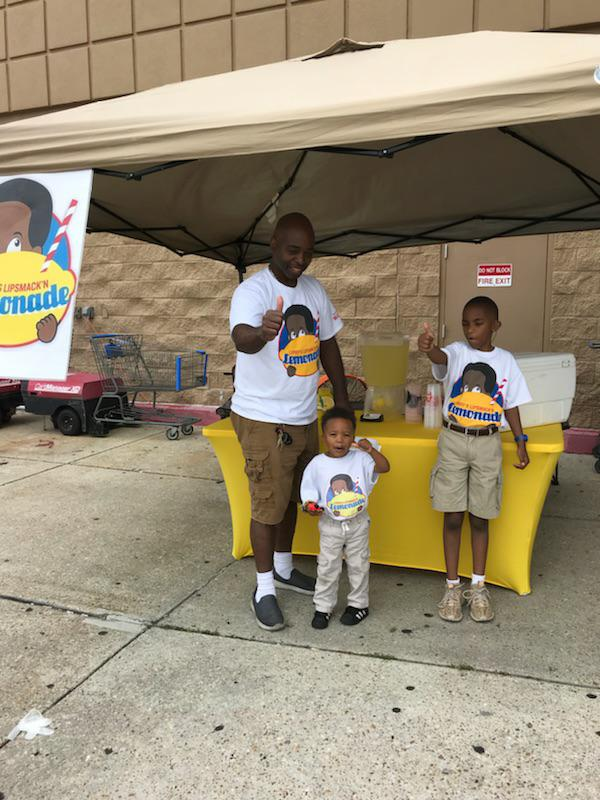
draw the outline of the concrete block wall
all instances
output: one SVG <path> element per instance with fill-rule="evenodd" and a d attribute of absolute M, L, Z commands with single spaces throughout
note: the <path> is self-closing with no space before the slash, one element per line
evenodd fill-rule
<path fill-rule="evenodd" d="M 138 243 L 108 234 L 88 235 L 77 303 L 81 306 L 93 305 L 96 315 L 92 323 L 84 319 L 75 321 L 71 365 L 72 369 L 94 369 L 89 339 L 90 333 L 142 333 L 147 347 L 182 352 L 202 346 L 209 354 L 209 381 L 206 389 L 181 393 L 176 399 L 185 402 L 218 404 L 230 391 L 231 379 L 223 375 L 235 362 L 235 354 L 228 330 L 229 300 L 239 281 L 234 267 L 191 256 L 180 258 L 157 246 Z M 426 319 L 436 331 L 439 311 L 439 248 L 431 247 L 371 254 L 355 260 L 339 258 L 315 260 L 309 270 L 324 283 L 345 324 L 339 340 L 347 373 L 362 375 L 358 340 L 361 333 L 401 331 L 411 335 L 410 374 L 426 382 L 429 374 L 426 360 L 416 354 L 416 337 Z"/>
<path fill-rule="evenodd" d="M 344 35 L 361 40 L 382 40 L 423 37 L 483 30 L 551 30 L 600 24 L 600 7 L 597 0 L 0 0 L 0 120 L 28 112 L 122 95 L 172 82 L 294 58 L 323 49 Z"/>
<path fill-rule="evenodd" d="M 149 348 L 181 352 L 201 347 L 209 352 L 209 380 L 207 388 L 164 398 L 184 402 L 218 404 L 231 391 L 231 379 L 223 375 L 235 362 L 235 354 L 228 330 L 229 301 L 238 281 L 235 268 L 189 255 L 181 258 L 160 247 L 106 234 L 87 236 L 87 240 L 77 305 L 94 305 L 96 316 L 93 322 L 75 320 L 71 367 L 75 369 L 95 368 L 88 339 L 90 333 L 142 333 Z M 429 362 L 416 352 L 416 339 L 426 320 L 437 334 L 440 304 L 440 248 L 435 246 L 375 253 L 356 259 L 335 258 L 315 260 L 309 270 L 325 285 L 345 324 L 339 341 L 347 373 L 362 375 L 359 334 L 400 331 L 411 336 L 409 377 L 424 384 L 430 380 Z M 600 351 L 589 349 L 588 341 L 600 338 L 600 231 L 551 236 L 551 256 L 553 269 L 551 306 L 548 312 L 549 350 L 574 352 L 578 361 L 578 389 L 571 419 L 573 425 L 600 428 Z"/>
<path fill-rule="evenodd" d="M 552 279 L 552 296 L 550 314 L 550 349 L 555 352 L 573 352 L 577 359 L 577 395 L 572 415 L 572 425 L 600 428 L 600 350 L 589 349 L 589 341 L 600 339 L 600 231 L 559 234 L 551 237 Z"/>

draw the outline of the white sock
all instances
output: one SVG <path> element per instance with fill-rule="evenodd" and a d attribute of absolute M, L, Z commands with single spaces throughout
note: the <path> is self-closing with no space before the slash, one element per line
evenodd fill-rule
<path fill-rule="evenodd" d="M 471 585 L 473 586 L 479 583 L 485 583 L 485 575 L 481 575 L 473 573 L 472 576 Z"/>
<path fill-rule="evenodd" d="M 454 587 L 458 586 L 460 582 L 460 578 L 456 578 L 458 579 L 446 579 L 447 585 L 450 587 Z"/>
<path fill-rule="evenodd" d="M 276 595 L 274 580 L 273 570 L 269 570 L 268 572 L 256 572 L 257 586 L 255 597 L 257 603 L 266 595 Z"/>
<path fill-rule="evenodd" d="M 274 551 L 274 569 L 277 574 L 286 580 L 290 579 L 293 566 L 292 559 L 292 552 L 280 552 Z"/>

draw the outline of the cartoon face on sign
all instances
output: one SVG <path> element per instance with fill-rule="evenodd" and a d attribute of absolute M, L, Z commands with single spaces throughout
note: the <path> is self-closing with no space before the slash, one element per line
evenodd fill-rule
<path fill-rule="evenodd" d="M 284 323 L 279 342 L 279 357 L 287 371 L 289 377 L 305 377 L 317 373 L 319 350 L 318 325 L 309 309 L 303 305 L 290 305 L 284 315 Z"/>
<path fill-rule="evenodd" d="M 338 474 L 331 479 L 326 498 L 326 504 L 334 516 L 348 518 L 354 516 L 364 509 L 366 498 L 358 482 L 353 481 L 350 475 L 346 474 Z"/>
<path fill-rule="evenodd" d="M 460 378 L 454 385 L 451 394 L 451 398 L 448 408 L 448 420 L 466 427 L 486 427 L 492 425 L 500 426 L 502 419 L 504 398 L 494 370 L 489 364 L 481 362 L 466 365 Z"/>
<path fill-rule="evenodd" d="M 38 341 L 49 343 L 55 338 L 58 326 L 65 314 L 76 286 L 76 276 L 70 269 L 70 256 L 66 227 L 76 204 L 72 203 L 61 224 L 53 215 L 51 194 L 40 182 L 24 178 L 17 178 L 0 184 L 0 347 L 18 347 Z"/>

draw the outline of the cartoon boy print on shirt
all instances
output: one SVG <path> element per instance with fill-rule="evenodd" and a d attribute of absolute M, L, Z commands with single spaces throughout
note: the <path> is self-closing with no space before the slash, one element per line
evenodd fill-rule
<path fill-rule="evenodd" d="M 316 374 L 318 366 L 319 347 L 318 324 L 309 308 L 303 305 L 297 304 L 288 307 L 284 314 L 284 322 L 279 342 L 279 357 L 283 364 L 289 377 L 304 377 Z"/>
<path fill-rule="evenodd" d="M 42 253 L 42 248 L 48 236 L 52 219 L 52 199 L 48 190 L 38 182 L 29 179 L 17 178 L 0 184 L 0 257 L 3 253 L 28 252 Z M 36 323 L 37 338 L 46 344 L 54 339 L 57 331 L 58 322 L 54 314 L 49 314 Z"/>
<path fill-rule="evenodd" d="M 326 499 L 327 506 L 334 516 L 352 517 L 359 513 L 363 510 L 365 504 L 366 498 L 358 482 L 353 480 L 349 474 L 338 474 L 331 479 L 329 488 L 327 492 Z"/>
<path fill-rule="evenodd" d="M 490 365 L 482 362 L 466 364 L 460 379 L 454 384 L 451 394 L 451 400 L 448 407 L 448 420 L 466 427 L 486 427 L 492 425 L 500 426 L 502 419 L 504 398 L 501 389 L 498 385 L 496 373 Z"/>

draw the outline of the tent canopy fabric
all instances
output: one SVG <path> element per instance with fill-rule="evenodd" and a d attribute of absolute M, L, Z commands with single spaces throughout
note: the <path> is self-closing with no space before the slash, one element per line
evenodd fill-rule
<path fill-rule="evenodd" d="M 197 253 L 243 267 L 268 259 L 270 234 L 275 217 L 290 211 L 303 211 L 315 223 L 318 255 L 357 255 L 377 249 L 450 241 L 479 241 L 498 236 L 600 228 L 600 35 L 482 32 L 428 39 L 392 41 L 364 47 L 344 40 L 320 55 L 184 82 L 7 124 L 1 128 L 0 175 L 95 168 L 89 231 L 109 231 L 164 245 L 179 253 Z"/>

